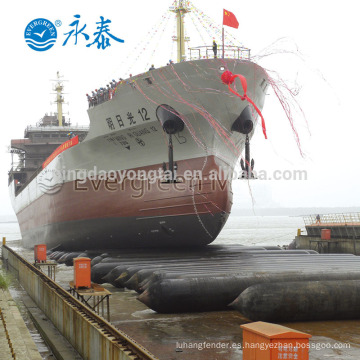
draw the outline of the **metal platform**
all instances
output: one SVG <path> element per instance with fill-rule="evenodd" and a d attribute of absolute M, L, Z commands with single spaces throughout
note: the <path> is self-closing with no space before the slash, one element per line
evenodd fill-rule
<path fill-rule="evenodd" d="M 360 213 L 337 213 L 335 214 L 315 214 L 311 215 L 303 216 L 304 221 L 308 236 L 317 237 L 321 237 L 321 229 L 330 229 L 332 238 L 360 239 Z M 320 219 L 317 219 L 318 215 L 320 215 Z"/>
<path fill-rule="evenodd" d="M 91 283 L 91 288 L 76 288 L 74 282 L 70 280 L 69 284 L 70 288 L 69 291 L 72 295 L 92 309 L 95 312 L 99 315 L 105 318 L 110 322 L 110 304 L 109 299 L 112 294 L 111 292 L 95 283 Z M 106 303 L 106 307 L 104 309 L 104 303 Z"/>
<path fill-rule="evenodd" d="M 45 269 L 47 268 L 47 276 L 53 280 L 54 282 L 55 280 L 57 263 L 53 262 L 35 262 L 34 265 L 37 268 L 46 275 L 46 273 Z"/>

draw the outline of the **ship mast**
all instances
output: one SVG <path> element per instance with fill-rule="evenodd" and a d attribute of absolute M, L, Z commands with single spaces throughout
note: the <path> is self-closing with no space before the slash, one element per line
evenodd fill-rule
<path fill-rule="evenodd" d="M 63 122 L 62 121 L 63 117 L 62 113 L 63 115 L 62 105 L 64 101 L 64 99 L 62 95 L 63 85 L 60 79 L 60 75 L 58 70 L 57 75 L 57 82 L 54 89 L 56 92 L 56 98 L 55 103 L 57 103 L 57 112 L 58 124 L 60 127 L 63 126 Z"/>
<path fill-rule="evenodd" d="M 190 9 L 186 7 L 185 0 L 177 0 L 175 7 L 170 10 L 175 13 L 176 13 L 177 19 L 177 37 L 173 40 L 177 41 L 177 62 L 181 62 L 181 61 L 185 60 L 185 43 L 186 39 L 185 38 L 184 19 L 184 15 L 190 11 Z"/>

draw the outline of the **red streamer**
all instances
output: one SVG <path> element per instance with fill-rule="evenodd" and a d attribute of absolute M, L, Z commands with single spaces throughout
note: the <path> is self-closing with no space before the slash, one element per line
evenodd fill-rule
<path fill-rule="evenodd" d="M 246 93 L 247 91 L 247 83 L 246 79 L 243 75 L 239 74 L 237 74 L 233 75 L 230 71 L 226 71 L 222 74 L 221 79 L 223 83 L 228 84 L 229 89 L 232 93 L 241 98 L 242 101 L 247 100 L 254 108 L 258 114 L 261 118 L 262 124 L 262 128 L 265 139 L 267 139 L 265 121 L 263 117 L 261 112 L 252 100 L 252 99 L 248 97 Z M 230 85 L 233 84 L 236 78 L 239 78 L 244 92 L 244 94 L 242 97 L 239 93 L 232 89 Z"/>

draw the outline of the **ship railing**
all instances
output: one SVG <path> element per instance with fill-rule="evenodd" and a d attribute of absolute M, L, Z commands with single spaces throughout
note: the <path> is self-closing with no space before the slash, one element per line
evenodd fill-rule
<path fill-rule="evenodd" d="M 331 225 L 329 224 L 342 225 L 351 225 L 358 224 L 360 227 L 360 213 L 334 213 L 332 214 L 316 214 L 303 216 L 304 222 L 306 226 L 313 225 L 322 225 L 326 224 Z M 320 220 L 318 220 L 318 215 L 320 216 Z"/>
<path fill-rule="evenodd" d="M 94 96 L 88 96 L 88 103 L 90 109 L 113 98 L 115 94 L 117 87 L 122 84 L 127 84 L 136 87 L 135 78 L 144 74 L 138 74 L 137 76 L 118 82 L 115 88 L 107 88 L 102 91 L 100 91 Z M 225 45 L 225 48 L 222 45 L 217 47 L 217 58 L 221 58 L 224 50 L 224 58 L 237 59 L 250 60 L 250 49 L 241 46 Z M 212 45 L 210 46 L 201 46 L 197 47 L 189 48 L 189 56 L 188 60 L 210 59 L 215 57 L 214 56 Z"/>
<path fill-rule="evenodd" d="M 26 138 L 27 139 L 12 139 L 11 141 L 11 145 L 27 144 L 31 143 L 31 140 Z"/>
<path fill-rule="evenodd" d="M 42 166 L 41 166 L 36 169 L 31 169 L 33 172 L 29 178 L 23 183 L 21 183 L 16 186 L 15 193 L 16 196 L 21 193 L 23 189 L 25 189 L 30 182 L 43 170 Z M 9 176 L 8 180 L 9 186 L 11 182 L 15 180 L 14 175 L 17 173 L 22 172 L 28 170 L 20 165 L 20 167 L 15 167 L 13 166 L 10 170 L 8 174 Z"/>
<path fill-rule="evenodd" d="M 34 126 L 30 125 L 28 126 L 27 126 L 24 133 L 24 137 L 26 137 L 26 134 L 31 131 L 44 132 L 64 131 L 89 131 L 89 126 L 73 126 L 75 125 L 67 126 Z"/>
<path fill-rule="evenodd" d="M 223 48 L 224 50 L 224 58 L 250 60 L 250 49 L 241 46 L 225 45 L 225 48 L 222 45 L 217 47 L 217 58 L 223 58 Z M 210 59 L 215 58 L 212 46 L 201 46 L 189 48 L 189 60 Z"/>
<path fill-rule="evenodd" d="M 15 160 L 12 164 L 10 169 L 8 173 L 13 172 L 19 171 L 24 168 L 24 161 L 21 161 L 15 162 Z"/>
<path fill-rule="evenodd" d="M 88 100 L 89 108 L 93 107 L 99 104 L 107 101 L 112 99 L 115 93 L 115 89 L 111 88 L 110 88 L 102 91 L 100 91 L 93 97 L 89 97 Z M 118 82 L 117 85 L 118 85 L 122 82 Z"/>

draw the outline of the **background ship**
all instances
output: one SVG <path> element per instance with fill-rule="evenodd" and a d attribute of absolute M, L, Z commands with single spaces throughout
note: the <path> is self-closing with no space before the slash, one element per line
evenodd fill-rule
<path fill-rule="evenodd" d="M 258 116 L 252 105 L 229 92 L 227 85 L 222 82 L 221 75 L 226 71 L 243 75 L 247 80 L 249 96 L 260 110 L 263 106 L 267 84 L 267 75 L 261 67 L 250 61 L 250 49 L 222 45 L 219 49 L 220 58 L 213 57 L 210 46 L 191 49 L 189 61 L 185 58 L 183 17 L 188 10 L 180 0 L 173 10 L 177 15 L 178 62 L 118 82 L 115 89 L 103 91 L 89 101 L 90 129 L 71 126 L 62 116 L 63 86 L 59 77 L 56 86 L 58 110 L 57 117 L 45 116 L 37 126 L 26 128 L 24 139 L 11 141 L 12 152 L 19 153 L 20 163 L 9 171 L 9 188 L 13 206 L 19 221 L 24 246 L 29 247 L 39 243 L 46 243 L 51 247 L 59 246 L 65 249 L 118 248 L 133 247 L 177 247 L 206 245 L 214 240 L 224 226 L 232 206 L 231 178 L 234 168 L 244 148 L 246 139 L 251 139 Z M 149 178 L 148 174 L 160 174 L 159 169 L 166 170 L 166 177 Z"/>

